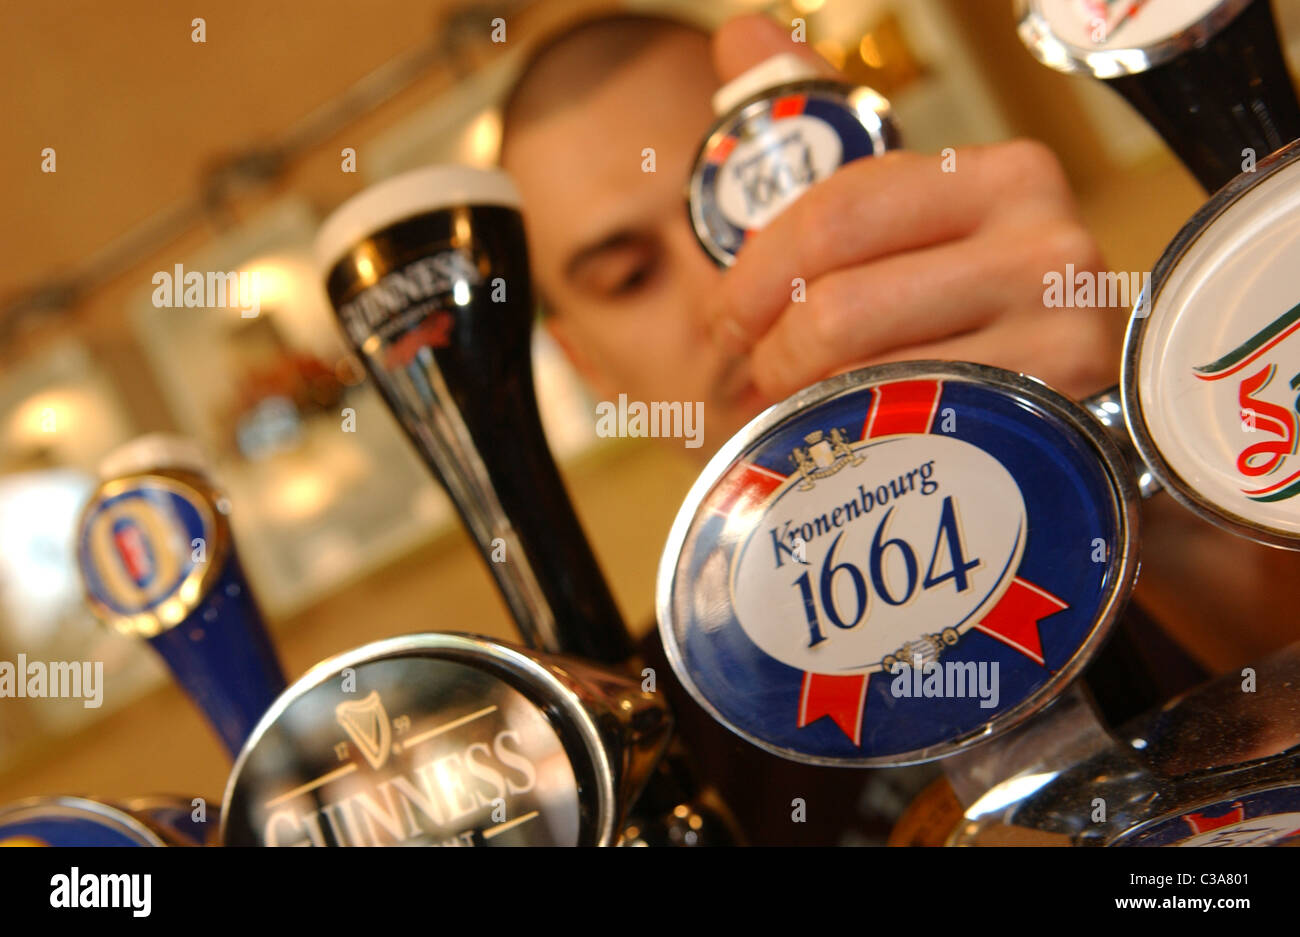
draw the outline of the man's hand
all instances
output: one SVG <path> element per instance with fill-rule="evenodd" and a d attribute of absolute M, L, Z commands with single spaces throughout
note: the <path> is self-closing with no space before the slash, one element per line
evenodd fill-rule
<path fill-rule="evenodd" d="M 774 402 L 826 376 L 866 364 L 925 358 L 976 361 L 1030 374 L 1077 398 L 1116 383 L 1127 309 L 1045 307 L 1043 275 L 1051 271 L 1099 271 L 1099 249 L 1082 224 L 1059 164 L 1047 148 L 1027 141 L 958 150 L 956 173 L 943 173 L 940 156 L 901 152 L 855 161 L 814 186 L 744 245 L 706 312 L 716 341 L 749 364 L 750 379 Z M 1136 597 L 1176 639 L 1213 672 L 1239 667 L 1300 636 L 1300 608 L 1277 593 L 1274 584 L 1295 580 L 1300 556 L 1248 543 L 1205 523 L 1166 498 L 1144 504 L 1147 547 Z M 764 16 L 747 16 L 730 22 L 714 36 L 715 67 L 725 82 L 775 53 L 795 51 L 832 76 L 833 69 Z M 806 282 L 806 302 L 792 303 L 792 279 Z"/>
<path fill-rule="evenodd" d="M 1031 141 L 958 150 L 956 172 L 942 172 L 941 156 L 901 152 L 851 162 L 809 190 L 744 245 L 707 311 L 715 340 L 733 354 L 748 355 L 752 379 L 764 395 L 775 401 L 832 374 L 869 364 L 923 358 L 976 361 L 1030 374 L 1077 398 L 1116 382 L 1126 310 L 1098 308 L 1045 308 L 1043 275 L 1073 264 L 1076 272 L 1101 270 L 1100 251 L 1083 225 L 1059 163 L 1047 148 Z M 832 68 L 766 16 L 752 15 L 730 21 L 714 36 L 714 62 L 724 82 L 778 52 L 795 51 L 832 76 Z M 792 301 L 796 277 L 806 284 L 802 302 Z"/>

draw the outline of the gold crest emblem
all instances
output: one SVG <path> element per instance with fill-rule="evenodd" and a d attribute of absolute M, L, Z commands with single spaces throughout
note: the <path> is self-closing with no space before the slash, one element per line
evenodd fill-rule
<path fill-rule="evenodd" d="M 816 480 L 834 474 L 847 465 L 858 465 L 864 461 L 865 457 L 854 453 L 848 444 L 843 431 L 837 427 L 826 433 L 820 430 L 813 431 L 805 436 L 805 447 L 795 446 L 789 458 L 797 467 L 802 479 L 798 490 L 805 491 L 813 488 Z"/>

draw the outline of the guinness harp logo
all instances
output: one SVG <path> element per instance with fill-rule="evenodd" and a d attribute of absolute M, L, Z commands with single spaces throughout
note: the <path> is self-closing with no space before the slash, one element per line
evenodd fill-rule
<path fill-rule="evenodd" d="M 390 722 L 378 692 L 373 690 L 364 700 L 343 702 L 336 706 L 336 719 L 352 741 L 360 750 L 372 768 L 377 770 L 385 764 L 391 749 L 391 731 Z"/>

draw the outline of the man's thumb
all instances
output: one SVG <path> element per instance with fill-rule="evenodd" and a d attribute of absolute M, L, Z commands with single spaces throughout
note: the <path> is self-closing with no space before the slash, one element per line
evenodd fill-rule
<path fill-rule="evenodd" d="M 764 14 L 747 14 L 729 20 L 714 34 L 712 44 L 714 67 L 721 81 L 726 83 L 768 58 L 781 53 L 794 53 L 803 58 L 828 77 L 837 77 L 837 71 L 805 43 L 793 41 L 792 31 Z"/>

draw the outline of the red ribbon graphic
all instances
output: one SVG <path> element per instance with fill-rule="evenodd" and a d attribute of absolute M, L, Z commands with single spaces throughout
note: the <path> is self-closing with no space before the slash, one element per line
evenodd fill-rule
<path fill-rule="evenodd" d="M 769 496 L 785 482 L 788 476 L 751 464 L 741 464 L 728 474 L 710 494 L 708 503 L 710 511 L 727 518 L 759 509 Z"/>
<path fill-rule="evenodd" d="M 804 112 L 808 96 L 800 94 L 782 96 L 773 102 L 771 114 L 773 121 L 800 115 Z"/>
<path fill-rule="evenodd" d="M 1244 821 L 1244 806 L 1238 802 L 1233 805 L 1233 809 L 1220 816 L 1208 816 L 1203 813 L 1192 813 L 1183 817 L 1194 833 L 1199 834 Z"/>
<path fill-rule="evenodd" d="M 838 676 L 805 672 L 802 682 L 797 726 L 802 728 L 824 716 L 829 716 L 835 723 L 853 742 L 855 746 L 860 746 L 867 691 L 870 675 Z"/>
<path fill-rule="evenodd" d="M 1045 666 L 1038 625 L 1041 619 L 1068 608 L 1067 603 L 1018 576 L 992 610 L 974 627 L 1019 651 L 1041 666 Z"/>

